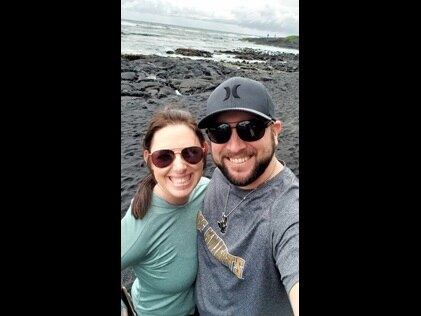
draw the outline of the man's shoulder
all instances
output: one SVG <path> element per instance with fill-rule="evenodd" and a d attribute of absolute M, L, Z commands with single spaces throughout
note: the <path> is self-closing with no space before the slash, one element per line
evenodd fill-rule
<path fill-rule="evenodd" d="M 282 178 L 286 185 L 289 186 L 293 186 L 298 188 L 299 184 L 299 179 L 289 167 L 285 165 L 284 168 L 281 173 L 282 174 Z"/>

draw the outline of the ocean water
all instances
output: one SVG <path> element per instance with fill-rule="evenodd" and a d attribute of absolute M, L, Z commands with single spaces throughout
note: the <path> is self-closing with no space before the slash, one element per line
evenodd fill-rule
<path fill-rule="evenodd" d="M 273 53 L 282 52 L 298 54 L 300 52 L 296 49 L 282 48 L 256 44 L 239 39 L 249 37 L 257 37 L 253 35 L 242 34 L 191 28 L 179 26 L 137 21 L 121 20 L 121 54 L 134 54 L 155 55 L 167 57 L 186 57 L 186 56 L 175 54 L 168 54 L 167 51 L 174 51 L 178 48 L 189 48 L 203 50 L 213 53 L 213 58 L 197 57 L 188 57 L 194 59 L 211 59 L 217 61 L 239 61 L 239 59 L 235 59 L 233 55 L 221 53 L 217 51 L 236 50 L 246 48 L 250 48 L 268 53 Z"/>

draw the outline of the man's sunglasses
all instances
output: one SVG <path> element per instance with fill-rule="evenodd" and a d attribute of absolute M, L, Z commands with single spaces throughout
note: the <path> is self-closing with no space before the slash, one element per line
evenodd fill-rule
<path fill-rule="evenodd" d="M 197 164 L 203 159 L 204 155 L 204 149 L 200 147 L 196 146 L 191 146 L 193 147 L 188 147 L 184 148 L 180 151 L 176 152 L 173 150 L 168 149 L 158 150 L 152 153 L 151 154 L 151 158 L 154 165 L 159 168 L 164 168 L 172 164 L 175 159 L 176 153 L 180 153 L 182 157 L 187 163 L 192 164 Z"/>
<path fill-rule="evenodd" d="M 235 127 L 227 123 L 218 123 L 214 125 L 207 128 L 206 132 L 208 136 L 211 141 L 218 144 L 222 144 L 228 142 L 231 136 L 233 128 L 236 128 L 237 133 L 240 138 L 244 141 L 251 142 L 256 141 L 260 139 L 264 136 L 266 127 L 275 122 L 271 120 L 264 121 L 257 119 L 251 119 L 238 122 Z"/>

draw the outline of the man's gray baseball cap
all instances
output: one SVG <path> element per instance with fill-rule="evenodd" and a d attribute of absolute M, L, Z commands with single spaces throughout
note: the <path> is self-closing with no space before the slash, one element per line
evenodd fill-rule
<path fill-rule="evenodd" d="M 208 127 L 212 123 L 212 119 L 218 114 L 225 111 L 232 111 L 232 110 L 249 112 L 257 115 L 261 117 L 265 120 L 275 120 L 274 115 L 274 106 L 271 98 L 265 87 L 261 83 L 251 79 L 239 77 L 233 77 L 221 83 L 211 94 L 208 99 L 206 115 L 198 124 L 199 128 L 203 129 Z"/>

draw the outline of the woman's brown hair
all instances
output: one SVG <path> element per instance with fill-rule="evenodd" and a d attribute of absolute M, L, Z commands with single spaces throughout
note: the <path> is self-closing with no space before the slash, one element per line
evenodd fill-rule
<path fill-rule="evenodd" d="M 161 111 L 156 113 L 149 124 L 149 125 L 143 140 L 143 149 L 150 152 L 151 143 L 155 132 L 169 125 L 184 124 L 193 130 L 198 138 L 201 145 L 203 146 L 206 140 L 202 131 L 198 127 L 196 122 L 191 113 L 184 109 L 172 106 L 167 106 Z M 136 219 L 144 217 L 151 204 L 153 189 L 157 182 L 156 181 L 150 166 L 150 161 L 147 161 L 147 165 L 150 173 L 147 175 L 139 182 L 137 190 L 135 194 L 131 208 L 132 214 Z M 204 164 L 203 169 L 204 171 L 206 167 L 206 154 L 203 159 Z"/>

